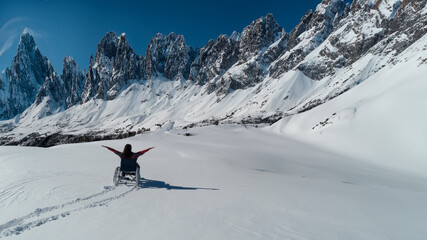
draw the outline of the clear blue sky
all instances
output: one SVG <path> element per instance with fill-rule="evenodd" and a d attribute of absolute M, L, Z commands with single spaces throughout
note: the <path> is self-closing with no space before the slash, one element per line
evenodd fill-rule
<path fill-rule="evenodd" d="M 108 31 L 113 31 L 118 34 L 125 32 L 131 46 L 137 54 L 144 55 L 147 47 L 152 36 L 159 32 L 165 34 L 172 32 L 184 35 L 188 45 L 195 47 L 202 47 L 211 39 L 215 39 L 221 34 L 231 34 L 233 30 L 241 32 L 244 27 L 248 25 L 254 20 L 269 13 L 273 13 L 279 24 L 288 32 L 292 30 L 306 12 L 310 9 L 314 9 L 321 0 L 302 0 L 298 1 L 288 0 L 246 0 L 186 1 L 136 1 L 120 0 L 88 1 L 70 0 L 66 1 L 36 0 L 0 0 L 0 71 L 9 66 L 15 54 L 20 35 L 25 28 L 32 33 L 43 55 L 48 57 L 58 73 L 62 75 L 62 61 L 65 56 L 70 55 L 75 59 L 81 69 L 87 69 L 90 55 L 95 55 L 97 44 Z"/>

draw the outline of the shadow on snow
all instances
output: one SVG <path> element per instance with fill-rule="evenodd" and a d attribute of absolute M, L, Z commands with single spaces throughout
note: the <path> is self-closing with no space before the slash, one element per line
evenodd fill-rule
<path fill-rule="evenodd" d="M 216 188 L 207 188 L 191 187 L 177 186 L 171 185 L 165 182 L 156 180 L 147 179 L 141 178 L 138 185 L 139 185 L 139 187 L 143 189 L 146 188 L 152 188 L 172 190 L 220 190 Z"/>

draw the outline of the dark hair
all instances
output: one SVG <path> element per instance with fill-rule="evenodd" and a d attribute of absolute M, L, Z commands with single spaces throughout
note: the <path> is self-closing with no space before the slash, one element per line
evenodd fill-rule
<path fill-rule="evenodd" d="M 123 151 L 122 156 L 123 157 L 128 158 L 132 157 L 133 153 L 132 150 L 132 146 L 130 144 L 126 144 Z"/>

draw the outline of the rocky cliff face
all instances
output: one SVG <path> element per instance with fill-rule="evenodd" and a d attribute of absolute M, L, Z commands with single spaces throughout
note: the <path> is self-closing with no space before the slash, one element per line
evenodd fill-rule
<path fill-rule="evenodd" d="M 82 103 L 82 99 L 81 97 L 83 92 L 84 86 L 86 79 L 85 75 L 79 68 L 77 64 L 71 56 L 67 56 L 64 60 L 63 67 L 63 72 L 61 78 L 64 84 L 64 88 L 66 96 L 66 104 L 67 108 Z"/>
<path fill-rule="evenodd" d="M 111 87 L 107 93 L 107 99 L 114 99 L 117 95 L 128 82 L 130 80 L 135 80 L 142 79 L 146 78 L 144 67 L 144 60 L 142 56 L 136 55 L 134 51 L 130 46 L 126 38 L 124 33 L 118 38 L 117 49 L 115 59 L 113 63 L 113 67 L 112 74 L 110 82 Z"/>
<path fill-rule="evenodd" d="M 111 86 L 110 86 L 114 63 L 116 56 L 117 51 L 118 39 L 115 33 L 109 32 L 103 38 L 99 44 L 97 45 L 97 49 L 95 59 L 91 57 L 89 66 L 88 71 L 87 79 L 84 90 L 83 95 L 83 102 L 86 102 L 92 98 L 106 99 L 107 92 Z"/>
<path fill-rule="evenodd" d="M 164 72 L 163 76 L 169 79 L 173 79 L 176 77 L 180 77 L 183 79 L 188 79 L 190 72 L 190 67 L 196 56 L 195 51 L 190 47 L 186 45 L 183 35 L 178 35 L 176 39 L 172 44 L 168 55 L 166 60 Z"/>
<path fill-rule="evenodd" d="M 272 14 L 268 14 L 266 17 L 262 17 L 254 21 L 248 26 L 244 28 L 242 32 L 240 37 L 239 52 L 239 61 L 244 62 L 248 60 L 252 56 L 257 55 L 260 51 L 269 46 L 280 38 L 282 34 L 283 28 L 277 23 Z"/>
<path fill-rule="evenodd" d="M 406 1 L 392 1 L 388 6 L 392 6 L 391 11 L 389 15 L 389 24 L 385 30 L 385 34 L 388 38 L 387 42 L 393 42 L 387 47 L 396 50 L 396 54 L 401 52 L 413 43 L 419 39 L 427 33 L 427 12 L 426 1 L 408 0 Z"/>
<path fill-rule="evenodd" d="M 313 14 L 309 13 L 291 33 L 289 46 L 295 46 L 286 53 L 270 70 L 273 77 L 277 77 L 284 72 L 296 68 L 311 78 L 318 80 L 334 74 L 336 69 L 342 68 L 350 65 L 368 52 L 376 54 L 387 54 L 391 51 L 401 52 L 426 33 L 426 15 L 421 9 L 425 9 L 426 1 L 379 0 L 375 1 L 356 0 L 350 5 L 344 6 L 343 1 L 322 1 Z M 299 36 L 310 36 L 309 47 L 304 48 L 298 47 Z M 297 32 L 301 32 L 294 41 Z M 322 24 L 316 26 L 313 22 Z M 314 36 L 311 32 L 317 32 Z"/>
<path fill-rule="evenodd" d="M 103 99 L 109 100 L 114 99 L 117 95 L 128 82 L 129 80 L 145 78 L 144 61 L 143 57 L 135 54 L 134 50 L 130 47 L 125 35 L 124 33 L 119 36 L 112 32 L 108 32 L 98 45 L 95 59 L 91 58 L 86 81 L 81 101 L 86 102 L 92 98 Z"/>
<path fill-rule="evenodd" d="M 36 99 L 39 90 L 45 81 L 55 81 L 57 76 L 55 71 L 47 58 L 41 54 L 32 36 L 28 33 L 23 33 L 20 38 L 16 55 L 13 60 L 11 66 L 4 71 L 4 78 L 2 81 L 2 89 L 0 89 L 0 95 L 3 95 L 0 105 L 0 119 L 9 119 L 22 112 L 32 104 Z"/>
<path fill-rule="evenodd" d="M 196 52 L 190 47 L 186 45 L 184 37 L 181 35 L 177 35 L 171 32 L 168 36 L 158 33 L 151 40 L 146 52 L 146 66 L 147 78 L 150 79 L 162 75 L 166 78 L 172 80 L 177 77 L 180 77 L 184 79 L 188 78 L 190 74 L 190 68 L 192 63 L 196 57 Z"/>
<path fill-rule="evenodd" d="M 233 65 L 238 61 L 239 55 L 239 41 L 230 37 L 230 38 L 225 35 L 220 35 L 216 41 L 211 40 L 202 48 L 200 50 L 199 56 L 196 60 L 191 67 L 190 80 L 194 81 L 199 85 L 203 85 L 214 78 L 223 74 Z"/>
<path fill-rule="evenodd" d="M 266 76 L 265 65 L 269 64 L 279 56 L 286 48 L 288 36 L 275 20 L 273 15 L 269 14 L 265 17 L 262 17 L 254 21 L 239 34 L 235 32 L 229 37 L 222 35 L 218 38 L 216 42 L 212 40 L 201 49 L 199 57 L 192 67 L 190 77 L 195 80 L 197 84 L 207 84 L 208 93 L 215 92 L 219 96 L 225 96 L 229 91 L 250 87 L 259 82 Z M 233 65 L 240 65 L 238 72 L 226 73 Z"/>
<path fill-rule="evenodd" d="M 308 54 L 309 54 L 327 39 L 334 29 L 334 25 L 338 23 L 346 14 L 346 6 L 342 0 L 323 0 L 317 7 L 314 12 L 310 11 L 303 17 L 298 25 L 290 33 L 286 51 L 270 69 L 270 75 L 277 78 L 284 73 L 292 69 L 305 59 Z M 299 68 L 308 76 L 315 79 L 321 79 L 320 75 L 314 74 L 309 70 L 305 71 L 303 67 Z"/>

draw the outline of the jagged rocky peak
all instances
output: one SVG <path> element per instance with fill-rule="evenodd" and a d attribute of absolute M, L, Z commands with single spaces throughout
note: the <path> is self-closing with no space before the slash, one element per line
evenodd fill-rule
<path fill-rule="evenodd" d="M 126 37 L 125 33 L 122 33 L 119 38 L 113 67 L 113 71 L 110 85 L 112 86 L 109 90 L 107 95 L 107 99 L 113 99 L 121 90 L 124 85 L 126 85 L 129 80 L 136 80 L 146 78 L 145 71 L 145 65 L 143 57 L 136 54 L 130 46 Z"/>
<path fill-rule="evenodd" d="M 289 37 L 286 51 L 274 65 L 270 67 L 270 75 L 277 78 L 287 71 L 291 70 L 304 60 L 305 57 L 326 40 L 335 29 L 335 27 L 347 14 L 346 9 L 348 9 L 343 0 L 323 0 L 316 8 L 314 12 L 310 10 L 301 20 L 299 24 L 293 29 L 289 35 Z M 318 78 L 311 74 L 307 71 L 308 76 Z"/>
<path fill-rule="evenodd" d="M 33 103 L 43 83 L 50 78 L 56 76 L 56 74 L 48 59 L 42 55 L 36 44 L 32 35 L 24 30 L 25 31 L 21 34 L 17 50 L 17 54 L 14 58 L 10 67 L 5 70 L 4 82 L 7 82 L 8 88 L 3 90 L 5 97 L 1 100 L 0 107 L 0 119 L 9 119 L 21 113 Z"/>
<path fill-rule="evenodd" d="M 334 29 L 334 25 L 338 23 L 344 15 L 345 9 L 346 9 L 346 5 L 343 0 L 323 0 L 316 8 L 310 21 L 308 25 L 308 29 L 313 33 L 314 33 L 314 37 L 310 41 L 310 49 L 306 50 L 311 51 L 316 47 L 320 45 L 332 32 Z"/>
<path fill-rule="evenodd" d="M 158 73 L 163 73 L 168 53 L 169 53 L 170 47 L 177 37 L 176 33 L 171 33 L 167 36 L 158 32 L 154 37 L 152 37 L 146 52 L 146 68 L 147 76 L 150 80 L 153 77 L 158 76 Z"/>
<path fill-rule="evenodd" d="M 43 84 L 44 80 L 45 73 L 41 67 L 44 65 L 50 64 L 48 59 L 42 55 L 37 46 L 32 35 L 30 33 L 23 31 L 25 32 L 21 34 L 18 46 L 17 53 L 13 60 L 11 68 L 13 68 L 13 71 L 18 74 L 18 77 L 24 77 L 24 79 L 14 79 L 17 80 L 31 80 L 26 78 L 31 76 L 20 75 L 20 73 L 24 74 L 28 74 L 32 73 L 34 76 L 33 80 L 39 85 Z M 35 91 L 39 90 L 37 88 Z"/>
<path fill-rule="evenodd" d="M 128 41 L 126 37 L 126 35 L 127 34 L 123 33 L 118 37 L 117 49 L 118 47 L 117 51 L 119 51 L 123 52 L 123 50 L 132 51 L 133 53 L 133 49 L 130 48 Z M 116 53 L 116 55 L 120 55 L 120 53 Z"/>
<path fill-rule="evenodd" d="M 20 56 L 25 56 L 33 59 L 34 58 L 36 57 L 37 52 L 39 52 L 35 42 L 34 39 L 30 33 L 26 32 L 25 32 L 21 34 L 18 46 L 17 54 L 18 58 Z"/>
<path fill-rule="evenodd" d="M 272 14 L 267 14 L 267 16 L 259 18 L 243 29 L 242 33 L 233 32 L 229 38 L 227 35 L 220 35 L 216 41 L 212 40 L 207 43 L 200 51 L 199 56 L 192 65 L 190 77 L 198 84 L 202 85 L 207 83 L 207 93 L 215 92 L 220 97 L 225 95 L 231 90 L 241 89 L 249 87 L 261 81 L 266 75 L 265 67 L 273 61 L 286 49 L 288 36 L 282 27 L 277 23 Z M 239 70 L 231 73 L 227 71 L 235 64 L 240 65 Z"/>
<path fill-rule="evenodd" d="M 66 93 L 66 102 L 67 108 L 81 103 L 82 100 L 81 97 L 86 79 L 84 74 L 79 68 L 76 62 L 71 56 L 64 57 L 63 67 L 63 71 L 61 76 L 64 86 Z"/>
<path fill-rule="evenodd" d="M 182 35 L 178 35 L 173 32 L 166 36 L 166 35 L 160 33 L 156 34 L 151 40 L 146 52 L 146 57 L 145 59 L 147 78 L 150 79 L 157 76 L 160 74 L 169 79 L 173 79 L 181 74 L 185 78 L 189 77 L 191 64 L 196 57 L 196 52 L 185 43 L 185 39 Z"/>
<path fill-rule="evenodd" d="M 194 76 L 197 71 L 193 80 L 195 80 L 197 84 L 202 85 L 219 75 L 224 73 L 233 65 L 238 61 L 239 55 L 239 48 L 238 33 L 235 32 L 231 35 L 234 37 L 227 37 L 227 35 L 220 35 L 216 41 L 210 40 L 200 51 L 199 56 L 197 60 L 197 65 L 193 64 L 192 67 L 190 76 Z"/>
<path fill-rule="evenodd" d="M 111 100 L 111 99 L 115 98 L 122 88 L 129 80 L 145 79 L 145 66 L 143 57 L 136 54 L 130 46 L 125 33 L 118 36 L 113 32 L 108 32 L 102 39 L 98 45 L 95 60 L 91 57 L 87 75 L 87 78 L 82 96 L 82 101 L 86 102 L 93 97 L 95 98 Z"/>
<path fill-rule="evenodd" d="M 287 43 L 287 35 L 283 28 L 277 23 L 272 14 L 267 14 L 267 16 L 257 19 L 243 29 L 241 34 L 235 31 L 229 37 L 226 35 L 220 35 L 216 41 L 212 40 L 207 43 L 200 51 L 199 58 L 192 64 L 190 78 L 198 84 L 202 85 L 207 83 L 207 93 L 215 92 L 219 96 L 224 96 L 231 90 L 241 89 L 249 87 L 259 82 L 264 78 L 266 73 L 264 66 L 269 64 L 279 56 L 286 47 Z M 235 64 L 240 65 L 239 70 L 232 73 L 227 72 Z"/>
<path fill-rule="evenodd" d="M 279 39 L 282 33 L 282 29 L 279 25 L 274 18 L 273 14 L 267 14 L 267 16 L 258 19 L 254 21 L 248 26 L 244 28 L 240 36 L 240 58 L 243 60 L 247 60 L 252 54 L 257 53 L 262 49 L 268 46 L 274 42 Z"/>
<path fill-rule="evenodd" d="M 123 32 L 118 38 L 117 49 L 114 58 L 115 58 L 113 68 L 113 78 L 120 76 L 124 77 L 127 79 L 135 79 L 139 77 L 139 73 L 137 69 L 135 69 L 135 65 L 137 65 L 136 61 L 141 59 L 135 54 L 133 49 L 131 48 L 125 35 Z M 126 79 L 121 79 L 124 80 Z"/>
<path fill-rule="evenodd" d="M 307 54 L 324 41 L 329 35 L 333 30 L 334 24 L 336 24 L 345 14 L 346 5 L 343 0 L 322 0 L 321 4 L 318 4 L 315 11 L 309 10 L 302 18 L 300 22 L 290 33 L 288 49 L 290 49 L 300 44 L 304 45 L 305 54 Z"/>
<path fill-rule="evenodd" d="M 70 56 L 66 56 L 64 59 L 63 63 L 64 69 L 67 67 L 73 67 L 71 68 L 77 67 L 77 64 L 74 59 Z"/>
<path fill-rule="evenodd" d="M 134 50 L 131 48 L 124 32 L 117 38 L 118 40 L 116 47 L 117 46 L 115 54 L 116 57 L 120 57 L 127 56 L 134 54 L 135 54 Z"/>
<path fill-rule="evenodd" d="M 87 80 L 84 89 L 82 99 L 83 97 L 83 102 L 86 102 L 92 98 L 105 99 L 107 92 L 111 86 L 110 84 L 112 75 L 113 67 L 117 51 L 118 43 L 118 38 L 115 32 L 108 32 L 102 39 L 100 43 L 98 43 L 95 58 L 94 60 L 91 55 L 90 64 L 88 68 Z"/>
<path fill-rule="evenodd" d="M 98 63 L 103 56 L 104 56 L 110 59 L 114 58 L 116 54 L 118 42 L 118 40 L 117 36 L 115 32 L 108 32 L 102 39 L 100 43 L 97 45 L 96 60 Z"/>
<path fill-rule="evenodd" d="M 230 36 L 230 39 L 234 41 L 240 41 L 241 39 L 241 34 L 239 32 L 235 31 L 234 30 Z"/>
<path fill-rule="evenodd" d="M 275 65 L 271 67 L 270 72 L 273 77 L 278 77 L 285 72 L 295 68 L 301 71 L 310 78 L 319 80 L 334 73 L 336 69 L 351 65 L 367 52 L 377 55 L 385 55 L 393 51 L 398 54 L 426 33 L 425 23 L 427 19 L 425 12 L 426 1 L 408 0 L 404 1 L 396 0 L 354 0 L 351 5 L 345 5 L 341 0 L 327 1 L 323 0 L 314 13 L 309 13 L 291 33 L 288 46 L 289 50 Z M 305 58 L 314 48 L 318 48 L 315 56 Z M 326 41 L 326 44 L 319 45 Z"/>
<path fill-rule="evenodd" d="M 169 79 L 173 79 L 178 76 L 182 76 L 185 80 L 189 77 L 191 63 L 194 61 L 196 53 L 192 48 L 186 45 L 184 37 L 182 35 L 178 35 L 176 39 L 172 44 L 165 64 L 164 77 Z"/>
<path fill-rule="evenodd" d="M 313 11 L 310 9 L 301 19 L 297 26 L 291 31 L 289 35 L 290 35 L 289 39 L 288 48 L 290 49 L 297 45 L 299 43 L 298 38 L 298 37 L 308 29 L 310 21 L 311 21 L 313 15 Z"/>
<path fill-rule="evenodd" d="M 53 67 L 45 57 L 46 61 L 45 68 L 46 70 L 43 84 L 38 92 L 35 100 L 33 104 L 35 106 L 42 104 L 39 111 L 35 116 L 41 118 L 66 109 L 66 98 L 67 94 L 66 87 L 63 80 L 59 77 Z"/>

